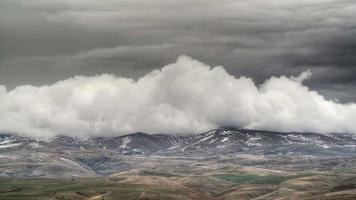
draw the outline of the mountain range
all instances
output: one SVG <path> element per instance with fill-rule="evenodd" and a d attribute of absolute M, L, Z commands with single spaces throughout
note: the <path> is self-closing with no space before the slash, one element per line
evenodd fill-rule
<path fill-rule="evenodd" d="M 221 166 L 225 166 L 222 158 L 229 159 L 229 163 L 250 164 L 256 160 L 252 157 L 266 158 L 269 162 L 287 158 L 301 157 L 313 160 L 320 159 L 353 157 L 356 149 L 356 138 L 349 134 L 328 134 L 289 132 L 290 133 L 268 131 L 226 128 L 221 128 L 194 135 L 172 135 L 136 133 L 114 137 L 79 138 L 67 136 L 56 136 L 52 138 L 39 139 L 11 134 L 0 134 L 0 176 L 79 176 L 95 176 L 106 175 L 138 169 L 157 169 L 174 172 L 174 164 L 183 165 L 178 170 L 183 170 L 192 165 L 201 165 L 200 169 L 213 166 L 215 164 L 196 162 L 200 160 L 213 160 Z M 246 163 L 242 163 L 241 155 L 248 155 L 250 159 L 245 159 Z M 168 166 L 162 166 L 164 162 Z"/>

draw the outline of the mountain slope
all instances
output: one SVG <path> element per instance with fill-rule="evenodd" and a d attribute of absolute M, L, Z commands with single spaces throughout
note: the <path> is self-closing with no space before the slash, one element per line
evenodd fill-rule
<path fill-rule="evenodd" d="M 149 169 L 160 168 L 164 169 L 189 170 L 197 165 L 197 160 L 207 160 L 207 163 L 201 164 L 209 168 L 214 165 L 219 165 L 224 158 L 229 158 L 229 163 L 244 162 L 240 155 L 247 155 L 251 158 L 262 157 L 263 161 L 249 160 L 247 164 L 255 163 L 256 164 L 269 162 L 278 159 L 290 159 L 300 156 L 307 158 L 319 159 L 342 158 L 353 157 L 356 150 L 356 141 L 351 135 L 325 135 L 314 133 L 288 133 L 226 128 L 221 128 L 215 130 L 193 135 L 151 135 L 143 133 L 135 133 L 127 135 L 114 137 L 88 138 L 84 139 L 66 136 L 58 136 L 47 139 L 39 139 L 7 134 L 0 134 L 0 176 L 61 176 L 74 175 L 83 176 L 104 175 L 136 169 Z M 215 158 L 214 163 L 207 164 L 210 158 Z"/>

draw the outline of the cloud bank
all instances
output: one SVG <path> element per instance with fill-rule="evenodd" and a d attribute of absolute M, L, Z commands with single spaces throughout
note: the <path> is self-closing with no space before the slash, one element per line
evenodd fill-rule
<path fill-rule="evenodd" d="M 303 81 L 311 77 L 311 71 L 305 71 L 296 77 L 271 77 L 262 84 L 257 86 L 251 78 L 231 76 L 222 66 L 212 67 L 186 56 L 180 56 L 176 62 L 165 66 L 160 70 L 155 70 L 136 80 L 106 74 L 89 77 L 78 76 L 49 85 L 37 87 L 29 85 L 20 86 L 10 91 L 0 84 L 0 132 L 8 132 L 40 137 L 49 137 L 59 134 L 81 137 L 119 135 L 135 132 L 181 134 L 198 132 L 220 127 L 232 127 L 284 131 L 309 131 L 325 133 L 332 132 L 351 132 L 356 133 L 356 103 L 344 104 L 326 100 L 323 96 L 303 85 Z"/>
<path fill-rule="evenodd" d="M 179 55 L 187 54 L 212 65 L 223 65 L 230 74 L 250 77 L 259 84 L 273 75 L 283 75 L 290 76 L 310 68 L 314 78 L 303 83 L 327 98 L 336 98 L 343 102 L 356 101 L 356 91 L 356 82 L 356 0 L 191 0 L 63 0 L 0 0 L 0 84 L 6 85 L 9 91 L 20 85 L 30 84 L 38 86 L 45 85 L 77 75 L 91 76 L 103 73 L 114 74 L 137 79 L 158 66 L 173 62 Z"/>

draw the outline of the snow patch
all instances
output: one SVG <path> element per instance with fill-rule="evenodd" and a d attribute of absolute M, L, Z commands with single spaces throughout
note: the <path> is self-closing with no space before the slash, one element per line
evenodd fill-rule
<path fill-rule="evenodd" d="M 232 131 L 228 130 L 225 130 L 220 133 L 222 135 L 228 135 L 232 134 Z"/>
<path fill-rule="evenodd" d="M 32 142 L 28 144 L 30 145 L 29 146 L 33 147 L 34 148 L 40 148 L 43 146 L 41 145 L 37 142 Z"/>
<path fill-rule="evenodd" d="M 2 142 L 1 140 L 0 145 L 5 144 L 7 144 L 13 142 L 9 139 L 3 141 Z"/>
<path fill-rule="evenodd" d="M 8 148 L 18 146 L 22 144 L 23 143 L 17 143 L 15 144 L 10 144 L 0 145 L 0 149 L 3 148 Z"/>
<path fill-rule="evenodd" d="M 247 141 L 245 143 L 247 146 L 252 147 L 258 147 L 262 146 L 262 144 L 255 141 L 257 141 L 261 139 L 261 137 L 257 136 L 252 136 L 250 137 L 249 137 Z"/>
<path fill-rule="evenodd" d="M 210 144 L 214 143 L 217 139 L 213 139 L 208 142 Z"/>
<path fill-rule="evenodd" d="M 210 134 L 210 135 L 205 137 L 199 140 L 202 142 L 209 140 L 210 138 L 214 137 L 214 134 Z"/>
<path fill-rule="evenodd" d="M 127 137 L 124 137 L 121 146 L 120 144 L 120 148 L 127 148 L 127 145 L 131 142 L 131 138 Z"/>

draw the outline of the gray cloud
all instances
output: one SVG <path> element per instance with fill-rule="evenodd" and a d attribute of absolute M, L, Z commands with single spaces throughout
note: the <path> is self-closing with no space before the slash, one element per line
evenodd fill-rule
<path fill-rule="evenodd" d="M 140 77 L 155 68 L 174 61 L 179 55 L 187 54 L 213 65 L 224 65 L 229 73 L 236 75 L 246 75 L 261 83 L 271 75 L 295 75 L 306 69 L 312 69 L 314 78 L 306 82 L 309 87 L 319 91 L 328 98 L 337 98 L 341 101 L 356 101 L 353 93 L 347 90 L 356 90 L 356 60 L 355 56 L 356 48 L 356 3 L 352 0 L 304 0 L 300 1 L 284 0 L 236 0 L 208 1 L 202 0 L 180 1 L 143 0 L 139 1 L 125 0 L 121 1 L 107 0 L 100 1 L 64 0 L 2 0 L 0 4 L 0 83 L 12 88 L 22 84 L 31 84 L 38 85 L 47 84 L 76 75 L 90 75 L 109 73 L 136 78 Z"/>

